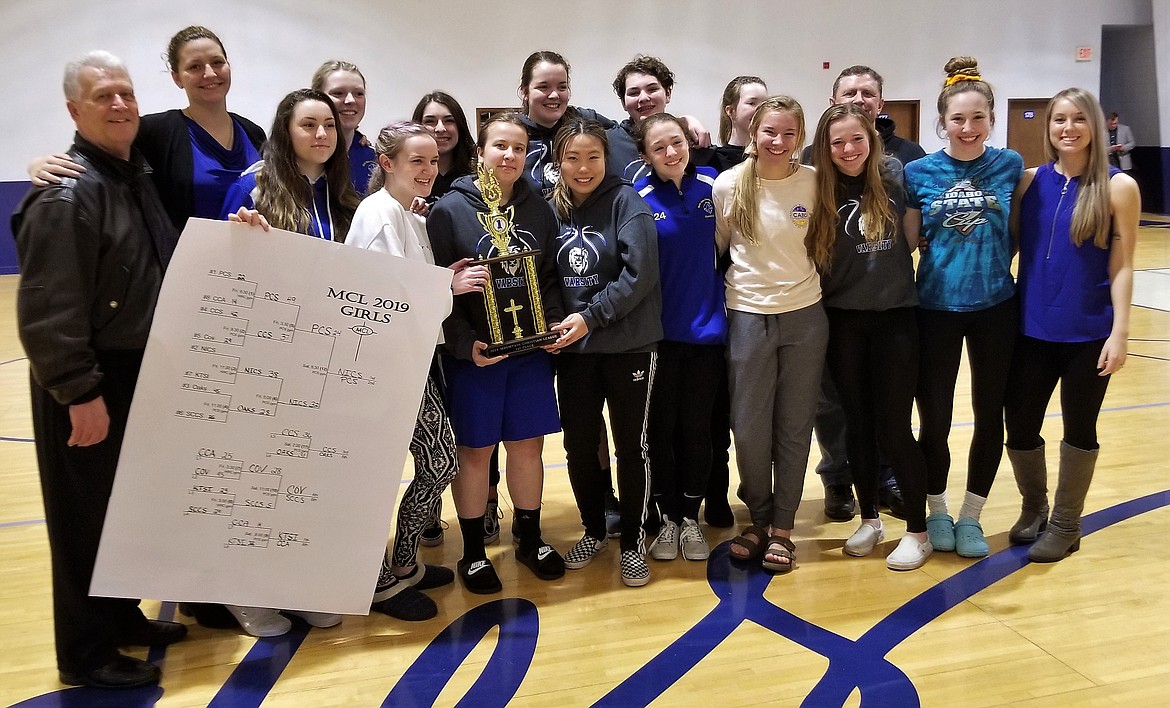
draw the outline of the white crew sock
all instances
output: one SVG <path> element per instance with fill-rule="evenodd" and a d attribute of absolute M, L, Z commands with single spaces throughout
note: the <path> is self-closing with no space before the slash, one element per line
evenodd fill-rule
<path fill-rule="evenodd" d="M 927 494 L 928 513 L 931 514 L 949 515 L 947 500 L 947 495 L 945 491 L 940 494 L 935 495 L 931 494 Z"/>
<path fill-rule="evenodd" d="M 963 503 L 959 514 L 959 518 L 969 518 L 978 521 L 980 517 L 981 511 L 987 499 L 969 491 L 965 494 Z"/>

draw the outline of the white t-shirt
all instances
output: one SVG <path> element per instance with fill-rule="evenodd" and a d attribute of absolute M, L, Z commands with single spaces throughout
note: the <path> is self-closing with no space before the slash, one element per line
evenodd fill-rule
<path fill-rule="evenodd" d="M 436 265 L 426 229 L 426 219 L 407 210 L 386 189 L 381 189 L 362 200 L 354 215 L 345 241 L 346 245 L 354 246 L 368 250 L 381 252 L 406 259 Z M 438 344 L 445 343 L 440 329 Z"/>
<path fill-rule="evenodd" d="M 820 279 L 804 243 L 816 198 L 815 172 L 811 167 L 801 166 L 790 176 L 780 180 L 757 179 L 758 214 L 756 228 L 756 245 L 747 242 L 730 220 L 732 197 L 736 183 L 746 163 L 742 163 L 719 175 L 712 188 L 716 220 L 716 239 L 720 254 L 729 250 L 731 263 L 726 275 L 726 306 L 731 310 L 767 315 L 791 312 L 813 305 L 821 299 Z"/>
<path fill-rule="evenodd" d="M 384 188 L 364 198 L 355 212 L 345 243 L 364 249 L 387 253 L 396 256 L 435 265 L 434 257 L 427 232 L 425 218 L 407 210 Z"/>

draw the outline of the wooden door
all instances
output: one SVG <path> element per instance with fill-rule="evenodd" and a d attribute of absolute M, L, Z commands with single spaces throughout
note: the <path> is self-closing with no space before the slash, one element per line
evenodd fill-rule
<path fill-rule="evenodd" d="M 920 102 L 916 100 L 885 100 L 882 113 L 878 116 L 892 119 L 895 124 L 895 135 L 904 139 L 917 143 L 919 142 L 920 117 Z"/>
<path fill-rule="evenodd" d="M 478 135 L 481 128 L 490 118 L 499 113 L 508 112 L 522 112 L 522 107 L 476 107 L 475 111 L 476 121 L 475 131 L 474 135 Z"/>
<path fill-rule="evenodd" d="M 1043 147 L 1046 136 L 1044 117 L 1049 99 L 1008 99 L 1008 113 L 1007 146 L 1021 154 L 1026 167 L 1034 167 L 1043 164 L 1045 160 Z"/>

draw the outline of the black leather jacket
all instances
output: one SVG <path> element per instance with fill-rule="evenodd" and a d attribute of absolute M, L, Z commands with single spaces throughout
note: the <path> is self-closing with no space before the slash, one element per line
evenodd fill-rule
<path fill-rule="evenodd" d="M 177 235 L 159 199 L 145 161 L 135 152 L 129 162 L 113 157 L 77 134 L 68 154 L 87 169 L 81 177 L 29 192 L 12 216 L 11 225 L 16 240 L 21 272 L 17 301 L 19 333 L 34 379 L 64 406 L 98 397 L 102 375 L 96 351 L 144 349 L 164 271 L 177 242 Z"/>

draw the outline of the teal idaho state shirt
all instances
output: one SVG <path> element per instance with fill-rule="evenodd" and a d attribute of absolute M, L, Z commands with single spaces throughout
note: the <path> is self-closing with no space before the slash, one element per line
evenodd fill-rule
<path fill-rule="evenodd" d="M 1003 302 L 1015 294 L 1015 284 L 1011 275 L 1012 243 L 1009 227 L 1012 194 L 1023 172 L 1023 159 L 1014 150 L 988 147 L 980 157 L 970 161 L 956 160 L 941 150 L 905 166 L 905 179 L 909 208 L 922 210 L 922 237 L 928 246 L 920 258 L 916 279 L 921 308 L 961 312 L 982 310 Z"/>

